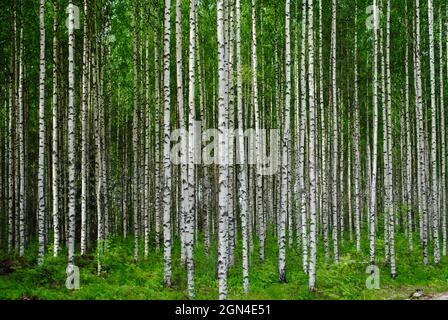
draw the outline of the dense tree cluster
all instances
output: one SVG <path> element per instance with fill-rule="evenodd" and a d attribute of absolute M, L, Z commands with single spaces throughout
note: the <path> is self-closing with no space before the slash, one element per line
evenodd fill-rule
<path fill-rule="evenodd" d="M 401 270 L 395 255 L 395 233 L 403 233 L 408 240 L 408 251 L 422 251 L 422 264 L 437 263 L 446 255 L 446 211 L 447 207 L 445 106 L 448 69 L 448 6 L 444 0 L 350 0 L 144 0 L 71 0 L 35 1 L 13 0 L 0 3 L 0 249 L 14 256 L 36 255 L 39 266 L 48 255 L 67 254 L 67 277 L 74 272 L 75 255 L 96 254 L 99 274 L 110 237 L 134 238 L 134 263 L 147 259 L 150 251 L 163 252 L 165 287 L 172 287 L 172 245 L 180 244 L 190 298 L 195 296 L 195 257 L 209 254 L 210 246 L 217 244 L 217 275 L 220 300 L 228 296 L 227 274 L 237 261 L 242 263 L 242 282 L 245 293 L 250 290 L 249 275 L 252 260 L 278 259 L 278 281 L 288 281 L 288 268 L 300 268 L 308 275 L 310 292 L 319 286 L 316 268 L 318 251 L 323 253 L 328 264 L 337 264 L 348 245 L 367 255 L 371 265 L 384 261 L 394 279 Z M 278 257 L 265 257 L 266 238 L 278 240 Z M 288 247 L 302 257 L 302 266 L 288 265 Z M 180 163 L 173 161 L 173 151 L 178 142 Z M 204 242 L 204 253 L 194 249 L 199 240 Z M 208 129 L 217 129 L 217 136 L 207 136 Z M 275 156 L 279 170 L 271 170 Z M 216 161 L 207 164 L 206 155 Z M 180 137 L 172 137 L 180 129 Z"/>

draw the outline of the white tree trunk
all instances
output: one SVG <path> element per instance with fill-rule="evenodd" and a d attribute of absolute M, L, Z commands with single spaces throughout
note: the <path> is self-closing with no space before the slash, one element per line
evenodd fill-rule
<path fill-rule="evenodd" d="M 389 248 L 391 271 L 391 277 L 395 280 L 397 273 L 396 274 L 395 251 L 395 213 L 393 199 L 393 176 L 392 137 L 392 105 L 391 78 L 390 55 L 390 12 L 391 10 L 390 5 L 390 0 L 387 0 L 387 15 L 386 38 L 386 72 L 387 94 L 387 134 L 387 190 L 388 208 L 386 209 L 389 215 L 389 227 L 388 225 L 389 233 Z"/>
<path fill-rule="evenodd" d="M 370 258 L 370 264 L 375 265 L 375 238 L 376 230 L 375 226 L 376 204 L 377 172 L 378 144 L 378 39 L 377 30 L 379 26 L 379 14 L 376 0 L 374 0 L 374 16 L 373 39 L 374 44 L 373 49 L 373 89 L 373 139 L 372 164 L 370 182 L 370 191 L 369 216 L 369 226 Z"/>
<path fill-rule="evenodd" d="M 155 232 L 156 250 L 160 251 L 160 212 L 162 211 L 161 200 L 162 189 L 161 172 L 161 165 L 160 160 L 161 156 L 160 137 L 161 108 L 159 70 L 159 39 L 157 31 L 154 35 L 154 61 L 155 95 L 155 117 L 154 121 L 155 127 L 155 157 L 154 161 L 155 169 L 154 176 L 155 174 L 155 204 L 154 208 L 155 214 Z M 158 17 L 154 14 L 154 25 L 158 25 Z M 159 13 L 159 9 L 156 2 L 156 12 Z"/>
<path fill-rule="evenodd" d="M 25 189 L 25 156 L 24 123 L 23 80 L 24 76 L 23 65 L 23 28 L 20 29 L 19 48 L 19 74 L 18 97 L 19 112 L 18 129 L 19 155 L 19 219 L 18 224 L 19 234 L 19 239 L 16 238 L 16 242 L 19 246 L 19 256 L 23 258 L 25 251 L 25 208 L 26 204 Z"/>
<path fill-rule="evenodd" d="M 74 22 L 75 16 L 73 1 L 71 0 L 69 2 L 69 44 L 68 68 L 69 72 L 68 77 L 68 258 L 67 277 L 72 277 L 74 270 L 75 233 L 75 193 L 76 189 L 75 180 L 75 111 L 74 101 L 75 95 L 75 63 L 74 61 L 75 45 Z"/>
<path fill-rule="evenodd" d="M 180 177 L 181 181 L 180 210 L 180 215 L 179 217 L 180 221 L 181 243 L 181 260 L 184 264 L 186 260 L 185 244 L 186 240 L 186 228 L 185 221 L 188 213 L 189 199 L 187 199 L 189 190 L 188 189 L 188 166 L 186 162 L 187 159 L 188 145 L 185 140 L 187 137 L 181 137 L 182 141 L 180 152 L 180 158 L 182 159 Z M 184 113 L 184 100 L 183 79 L 182 48 L 181 9 L 181 0 L 176 0 L 176 64 L 177 86 L 177 97 L 178 111 L 180 130 L 182 131 L 186 129 L 186 121 Z"/>
<path fill-rule="evenodd" d="M 429 45 L 430 67 L 431 106 L 431 166 L 432 174 L 431 200 L 433 236 L 434 252 L 434 261 L 437 265 L 440 261 L 439 227 L 438 196 L 438 187 L 437 164 L 437 130 L 436 107 L 436 91 L 435 68 L 434 29 L 434 15 L 433 0 L 428 0 L 428 12 L 429 34 Z"/>
<path fill-rule="evenodd" d="M 13 79 L 15 76 L 11 70 L 9 89 L 9 104 L 8 127 L 8 253 L 12 253 L 13 247 L 14 225 L 13 223 L 14 219 L 14 213 L 17 212 L 17 208 L 15 211 L 14 202 L 14 192 L 17 186 L 14 179 L 15 175 L 14 168 L 15 163 L 17 160 L 14 155 L 15 154 L 14 137 L 14 124 L 16 117 L 16 110 L 13 103 L 13 85 L 14 81 Z M 14 67 L 11 62 L 11 69 Z"/>
<path fill-rule="evenodd" d="M 333 0 L 332 5 L 332 27 L 331 36 L 331 61 L 332 65 L 331 69 L 332 81 L 332 97 L 333 119 L 333 147 L 332 170 L 333 175 L 332 182 L 332 207 L 333 223 L 332 234 L 333 238 L 334 260 L 336 264 L 339 262 L 338 241 L 338 133 L 338 118 L 337 85 L 337 53 L 336 49 L 337 45 L 337 24 L 336 20 L 337 16 L 337 1 Z"/>
<path fill-rule="evenodd" d="M 87 117 L 88 109 L 88 99 L 89 95 L 88 88 L 89 77 L 88 48 L 88 28 L 87 24 L 88 8 L 88 1 L 84 0 L 84 13 L 86 17 L 84 20 L 84 32 L 83 55 L 82 93 L 81 118 L 81 255 L 86 254 L 87 232 L 87 196 L 88 192 L 87 187 L 87 156 L 88 138 L 87 134 L 88 126 L 88 115 Z M 57 138 L 56 140 L 56 149 L 57 147 Z"/>
<path fill-rule="evenodd" d="M 228 213 L 227 198 L 228 178 L 226 165 L 227 147 L 227 137 L 226 132 L 227 128 L 226 83 L 225 53 L 224 18 L 224 7 L 223 0 L 217 0 L 217 27 L 218 49 L 218 71 L 219 81 L 218 104 L 218 155 L 219 159 L 218 172 L 218 215 L 219 219 L 218 226 L 219 231 L 218 240 L 218 271 L 219 299 L 224 301 L 227 297 L 227 275 L 228 253 L 228 238 L 227 234 L 228 228 Z"/>
<path fill-rule="evenodd" d="M 289 153 L 288 151 L 290 146 L 290 120 L 291 90 L 291 47 L 290 24 L 290 1 L 286 0 L 285 11 L 286 20 L 285 23 L 286 45 L 285 51 L 286 67 L 285 74 L 286 72 L 286 90 L 284 112 L 283 136 L 281 154 L 282 154 L 281 169 L 281 197 L 280 220 L 280 231 L 278 239 L 279 243 L 279 280 L 282 284 L 286 282 L 286 241 L 285 237 L 286 229 L 286 222 L 288 207 L 288 195 Z"/>
<path fill-rule="evenodd" d="M 170 150 L 170 143 L 171 139 L 170 134 L 170 54 L 170 39 L 171 27 L 170 18 L 171 0 L 165 0 L 164 27 L 164 114 L 163 147 L 163 173 L 164 177 L 163 194 L 163 227 L 164 249 L 164 281 L 165 287 L 171 287 L 171 278 L 172 274 L 171 267 L 171 173 Z"/>
<path fill-rule="evenodd" d="M 38 172 L 38 242 L 39 246 L 38 253 L 38 264 L 42 265 L 44 261 L 45 247 L 45 167 L 45 140 L 46 136 L 45 119 L 45 87 L 46 73 L 45 50 L 45 0 L 40 0 L 39 5 L 40 47 L 40 60 L 39 83 L 39 149 Z"/>
<path fill-rule="evenodd" d="M 405 107 L 406 137 L 406 186 L 407 224 L 407 228 L 409 248 L 412 253 L 413 250 L 413 232 L 412 209 L 412 165 L 412 153 L 411 130 L 411 126 L 410 109 L 409 76 L 409 44 L 407 40 L 406 44 L 405 61 L 405 76 L 406 80 L 405 97 Z M 406 18 L 408 15 L 408 7 L 406 1 Z M 406 19 L 406 30 L 408 30 L 407 18 Z"/>
<path fill-rule="evenodd" d="M 226 52 L 228 53 L 228 68 L 227 72 L 228 88 L 228 108 L 229 112 L 228 117 L 228 126 L 229 132 L 234 132 L 235 123 L 234 122 L 235 114 L 234 112 L 235 100 L 234 68 L 234 40 L 235 36 L 234 31 L 234 6 L 232 1 L 229 1 L 228 8 L 228 17 L 229 21 L 228 28 L 228 47 Z M 235 169 L 234 165 L 235 161 L 235 149 L 233 146 L 233 135 L 229 135 L 229 146 L 232 146 L 229 150 L 229 160 L 228 173 L 229 177 L 228 188 L 229 234 L 228 233 L 229 241 L 229 260 L 228 264 L 229 268 L 233 266 L 235 258 L 234 253 L 235 249 L 236 229 L 235 200 L 234 196 L 235 182 Z"/>
<path fill-rule="evenodd" d="M 441 205 L 440 209 L 442 221 L 442 255 L 446 257 L 446 238 L 447 234 L 446 217 L 446 208 L 447 210 L 446 201 L 447 200 L 446 193 L 446 141 L 445 118 L 444 87 L 444 83 L 445 79 L 444 75 L 443 54 L 443 30 L 442 17 L 441 4 L 439 4 L 439 57 L 440 57 L 439 61 L 440 99 L 440 121 L 441 125 L 440 129 L 441 133 L 441 177 L 440 181 L 441 185 L 441 193 L 440 195 Z M 448 32 L 448 27 L 446 31 Z"/>
<path fill-rule="evenodd" d="M 355 85 L 354 100 L 355 107 L 354 114 L 354 139 L 353 143 L 354 147 L 354 200 L 355 229 L 356 247 L 357 252 L 360 252 L 361 248 L 361 217 L 360 213 L 361 209 L 360 188 L 360 169 L 361 165 L 360 156 L 360 152 L 359 147 L 360 141 L 359 103 L 358 86 L 358 42 L 357 23 L 358 11 L 356 6 L 355 19 L 355 47 L 354 51 L 355 63 L 355 72 L 354 87 Z"/>
<path fill-rule="evenodd" d="M 324 87 L 323 64 L 323 16 L 322 18 L 323 9 L 322 0 L 319 0 L 319 107 L 321 114 L 321 124 L 322 128 L 321 143 L 321 158 L 322 163 L 321 165 L 322 169 L 321 173 L 322 177 L 321 196 L 322 205 L 321 207 L 322 223 L 324 242 L 325 257 L 328 262 L 330 254 L 329 241 L 329 234 L 328 230 L 329 220 L 329 214 L 328 207 L 329 203 L 328 192 L 328 159 L 327 155 L 329 150 L 328 145 L 327 130 L 324 103 Z"/>
<path fill-rule="evenodd" d="M 307 214 L 307 206 L 306 201 L 307 197 L 305 185 L 305 136 L 307 116 L 306 108 L 307 110 L 306 93 L 307 88 L 306 77 L 306 41 L 307 35 L 306 31 L 307 23 L 307 0 L 302 0 L 302 17 L 301 62 L 301 91 L 300 134 L 300 143 L 298 167 L 299 183 L 299 191 L 301 199 L 300 207 L 301 213 L 302 237 L 302 259 L 303 269 L 305 273 L 308 273 L 308 247 Z"/>
<path fill-rule="evenodd" d="M 139 173 L 138 164 L 139 157 L 138 150 L 138 142 L 139 132 L 138 128 L 139 124 L 139 112 L 138 95 L 139 91 L 138 86 L 138 22 L 138 8 L 136 4 L 134 15 L 134 40 L 133 63 L 133 77 L 134 75 L 133 84 L 133 97 L 134 101 L 133 112 L 133 128 L 132 132 L 133 140 L 133 166 L 132 205 L 133 211 L 134 243 L 134 262 L 137 263 L 139 256 L 139 223 L 138 219 L 139 215 L 138 196 L 139 191 L 138 180 Z"/>
<path fill-rule="evenodd" d="M 299 23 L 296 23 L 294 33 L 295 33 L 294 58 L 294 98 L 295 96 L 294 105 L 295 122 L 294 124 L 295 130 L 294 143 L 295 141 L 294 150 L 295 154 L 294 159 L 294 191 L 293 196 L 295 213 L 294 220 L 295 218 L 296 236 L 296 253 L 300 254 L 301 234 L 300 202 L 300 196 L 298 192 L 299 188 L 298 159 L 298 156 L 300 148 L 300 99 L 300 83 L 299 70 L 300 66 L 299 49 Z M 295 7 L 297 20 L 299 16 L 299 1 L 297 1 Z M 274 189 L 274 180 L 271 176 L 271 188 Z M 273 215 L 273 208 L 270 214 Z"/>
<path fill-rule="evenodd" d="M 264 247 L 265 239 L 265 231 L 262 201 L 262 182 L 260 156 L 261 138 L 260 129 L 261 129 L 258 90 L 258 71 L 257 50 L 256 17 L 256 0 L 252 0 L 252 70 L 253 92 L 253 104 L 255 116 L 255 154 L 257 165 L 255 176 L 256 196 L 255 194 L 256 204 L 255 206 L 256 210 L 257 222 L 259 230 L 259 255 L 260 261 L 264 261 L 265 251 Z"/>
<path fill-rule="evenodd" d="M 308 0 L 308 41 L 309 69 L 308 73 L 309 95 L 310 124 L 309 143 L 309 168 L 310 190 L 310 250 L 309 275 L 309 291 L 314 292 L 316 288 L 316 275 L 317 237 L 317 217 L 316 209 L 317 205 L 316 196 L 316 175 L 315 144 L 316 130 L 315 89 L 314 66 L 314 30 L 313 26 L 314 22 L 313 17 L 313 0 Z"/>
<path fill-rule="evenodd" d="M 150 221 L 150 174 L 150 146 L 151 142 L 150 131 L 151 120 L 150 99 L 150 57 L 149 59 L 150 51 L 149 41 L 150 35 L 149 36 L 150 28 L 150 4 L 149 0 L 146 4 L 146 21 L 147 25 L 146 34 L 146 46 L 145 51 L 146 55 L 145 59 L 146 79 L 145 98 L 146 110 L 147 114 L 145 119 L 146 123 L 145 138 L 145 175 L 144 173 L 145 181 L 145 197 L 144 228 L 145 232 L 144 239 L 144 256 L 146 260 L 149 254 L 149 243 Z"/>
<path fill-rule="evenodd" d="M 240 0 L 236 0 L 236 46 L 237 68 L 237 83 L 238 129 L 238 146 L 239 158 L 241 165 L 239 173 L 240 187 L 239 192 L 239 196 L 241 215 L 242 243 L 242 256 L 243 278 L 243 288 L 245 293 L 248 293 L 249 289 L 249 271 L 248 248 L 248 209 L 247 186 L 247 170 L 245 152 L 244 135 L 243 131 L 244 127 L 243 116 L 243 96 L 242 77 L 241 44 L 241 4 Z"/>
<path fill-rule="evenodd" d="M 416 114 L 417 120 L 417 168 L 418 176 L 417 176 L 419 208 L 420 215 L 423 252 L 423 261 L 424 265 L 428 265 L 428 243 L 427 220 L 427 203 L 426 180 L 426 172 L 425 141 L 423 105 L 422 96 L 421 58 L 420 31 L 420 7 L 419 0 L 416 0 L 415 6 L 416 10 L 415 32 L 416 32 L 415 58 L 416 88 L 416 100 L 417 110 Z"/>
<path fill-rule="evenodd" d="M 189 121 L 188 128 L 189 140 L 188 151 L 189 149 L 188 158 L 188 208 L 185 221 L 186 231 L 185 241 L 186 251 L 187 271 L 188 289 L 189 297 L 194 299 L 194 266 L 193 253 L 194 231 L 193 225 L 194 220 L 195 171 L 195 164 L 194 160 L 195 154 L 195 130 L 194 126 L 195 116 L 195 62 L 196 30 L 196 21 L 195 16 L 196 4 L 196 0 L 190 0 L 190 28 L 189 63 Z"/>
<path fill-rule="evenodd" d="M 389 238 L 389 216 L 390 202 L 388 184 L 388 175 L 389 171 L 388 166 L 388 138 L 387 115 L 387 108 L 386 99 L 387 95 L 386 88 L 386 60 L 384 28 L 381 28 L 379 35 L 381 58 L 381 106 L 382 114 L 383 136 L 383 192 L 384 206 L 383 210 L 384 218 L 384 244 L 385 264 L 388 265 L 390 261 Z M 383 12 L 382 0 L 380 3 L 380 12 Z"/>

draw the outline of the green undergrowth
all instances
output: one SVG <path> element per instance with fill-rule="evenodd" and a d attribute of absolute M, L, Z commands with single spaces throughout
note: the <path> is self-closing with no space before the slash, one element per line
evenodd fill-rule
<path fill-rule="evenodd" d="M 301 255 L 297 255 L 294 247 L 287 249 L 287 282 L 282 284 L 278 282 L 278 249 L 276 240 L 272 237 L 266 242 L 266 258 L 263 264 L 258 259 L 258 249 L 256 244 L 250 259 L 250 293 L 244 294 L 242 283 L 241 246 L 238 242 L 235 253 L 235 265 L 229 270 L 228 281 L 229 299 L 246 299 L 291 300 L 314 299 L 405 299 L 417 289 L 423 289 L 425 293 L 448 292 L 448 259 L 444 256 L 439 265 L 423 266 L 421 249 L 416 245 L 413 253 L 409 252 L 407 240 L 399 234 L 396 241 L 396 248 L 398 277 L 394 280 L 390 276 L 390 268 L 384 264 L 384 253 L 382 240 L 377 240 L 377 265 L 380 271 L 380 290 L 369 290 L 366 286 L 368 259 L 368 240 L 363 238 L 362 253 L 357 253 L 353 244 L 346 240 L 340 247 L 340 260 L 337 265 L 333 263 L 332 257 L 326 261 L 322 243 L 319 244 L 317 267 L 317 291 L 313 293 L 308 292 L 308 278 L 303 271 Z M 141 243 L 139 263 L 133 263 L 133 242 L 131 238 L 125 239 L 111 238 L 108 242 L 107 252 L 102 259 L 102 271 L 98 276 L 96 253 L 76 258 L 75 264 L 80 268 L 80 290 L 69 291 L 65 286 L 66 251 L 62 251 L 58 258 L 52 258 L 51 247 L 47 254 L 44 265 L 39 268 L 36 263 L 37 246 L 30 247 L 25 258 L 12 258 L 0 253 L 0 299 L 85 299 L 89 300 L 118 299 L 187 299 L 186 286 L 186 273 L 180 262 L 180 245 L 173 246 L 173 263 L 172 288 L 168 289 L 163 287 L 163 247 L 157 252 L 154 242 L 150 244 L 151 249 L 147 258 L 143 258 L 143 247 Z M 218 298 L 216 271 L 216 262 L 217 250 L 216 245 L 212 245 L 206 258 L 202 242 L 200 238 L 195 251 L 195 285 L 196 299 L 214 299 Z"/>

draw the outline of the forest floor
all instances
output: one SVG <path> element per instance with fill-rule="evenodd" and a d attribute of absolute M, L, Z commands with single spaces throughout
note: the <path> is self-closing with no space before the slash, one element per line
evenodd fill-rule
<path fill-rule="evenodd" d="M 424 298 L 421 300 L 448 300 L 448 293 L 443 293 L 441 294 L 437 294 L 433 296 L 429 296 L 428 298 Z"/>
<path fill-rule="evenodd" d="M 292 248 L 287 251 L 287 283 L 283 284 L 278 283 L 277 262 L 277 242 L 273 239 L 266 242 L 266 262 L 259 263 L 256 245 L 250 260 L 250 293 L 244 294 L 242 284 L 242 275 L 240 245 L 236 247 L 235 265 L 229 272 L 228 281 L 229 299 L 244 300 L 305 300 L 309 299 L 364 300 L 399 300 L 408 299 L 420 289 L 424 293 L 416 299 L 435 299 L 448 298 L 448 257 L 444 257 L 439 265 L 431 264 L 425 267 L 422 264 L 422 253 L 416 244 L 413 254 L 408 251 L 406 238 L 397 234 L 396 248 L 398 277 L 394 280 L 389 276 L 390 268 L 384 265 L 384 252 L 381 239 L 377 241 L 377 264 L 380 270 L 379 289 L 368 289 L 366 285 L 368 260 L 368 240 L 363 238 L 362 254 L 357 252 L 347 239 L 341 246 L 340 264 L 326 263 L 322 247 L 319 248 L 317 274 L 317 292 L 309 293 L 307 285 L 307 277 L 303 271 L 301 259 Z M 101 275 L 97 275 L 97 262 L 94 254 L 76 258 L 75 264 L 80 268 L 80 290 L 69 291 L 65 286 L 66 252 L 62 251 L 59 258 L 51 258 L 51 248 L 42 267 L 36 267 L 36 257 L 37 247 L 31 247 L 25 258 L 15 259 L 0 253 L 0 299 L 85 299 L 89 300 L 156 299 L 187 299 L 186 286 L 186 273 L 180 262 L 180 250 L 178 245 L 173 248 L 173 285 L 171 289 L 163 288 L 163 252 L 152 249 L 146 260 L 141 254 L 138 265 L 133 263 L 133 239 L 122 240 L 113 238 L 109 240 L 107 255 L 103 258 Z M 201 238 L 195 252 L 195 287 L 197 300 L 217 299 L 216 260 L 216 246 L 211 247 L 208 257 L 204 256 Z M 151 248 L 155 247 L 155 243 L 151 243 Z"/>

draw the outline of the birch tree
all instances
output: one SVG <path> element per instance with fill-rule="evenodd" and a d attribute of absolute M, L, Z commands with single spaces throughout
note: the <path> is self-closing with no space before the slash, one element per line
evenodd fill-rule
<path fill-rule="evenodd" d="M 190 28 L 189 63 L 189 123 L 188 127 L 189 131 L 189 143 L 188 148 L 189 152 L 188 159 L 188 197 L 189 195 L 188 208 L 185 223 L 187 229 L 185 242 L 187 263 L 188 283 L 188 290 L 190 298 L 194 298 L 194 271 L 193 250 L 194 232 L 193 228 L 194 218 L 194 199 L 195 177 L 195 164 L 194 160 L 195 154 L 195 150 L 194 146 L 195 142 L 195 130 L 194 126 L 195 116 L 195 69 L 196 25 L 195 10 L 196 12 L 196 0 L 190 0 Z"/>
<path fill-rule="evenodd" d="M 419 0 L 416 0 L 415 5 L 416 10 L 415 25 L 415 67 L 416 82 L 415 86 L 416 92 L 416 107 L 417 129 L 417 170 L 418 174 L 417 178 L 418 190 L 418 209 L 420 213 L 422 228 L 423 264 L 428 265 L 428 244 L 427 221 L 427 207 L 426 178 L 426 169 L 424 127 L 423 120 L 424 116 L 423 114 L 422 89 L 421 66 L 421 53 L 420 30 L 420 4 Z"/>
<path fill-rule="evenodd" d="M 163 62 L 164 76 L 164 108 L 163 117 L 164 121 L 163 136 L 163 188 L 163 229 L 164 251 L 164 281 L 165 287 L 171 287 L 172 283 L 171 256 L 171 173 L 170 150 L 170 105 L 171 101 L 170 92 L 170 39 L 171 27 L 170 22 L 171 0 L 165 0 L 164 27 L 164 58 Z"/>
<path fill-rule="evenodd" d="M 45 183 L 44 179 L 45 173 L 45 138 L 46 134 L 45 129 L 45 89 L 46 71 L 45 48 L 45 1 L 41 0 L 39 3 L 39 15 L 40 37 L 40 54 L 39 89 L 39 153 L 38 176 L 38 240 L 39 244 L 38 255 L 38 264 L 42 265 L 44 261 L 45 245 Z"/>
<path fill-rule="evenodd" d="M 228 236 L 227 238 L 228 224 L 227 189 L 228 187 L 227 182 L 228 180 L 226 164 L 227 147 L 226 143 L 227 139 L 226 133 L 227 127 L 226 116 L 227 118 L 226 105 L 226 93 L 225 56 L 224 33 L 224 15 L 225 9 L 223 0 L 217 0 L 217 29 L 218 51 L 218 77 L 219 81 L 218 100 L 218 155 L 219 159 L 218 170 L 218 256 L 218 281 L 219 299 L 224 301 L 227 297 L 227 270 Z"/>
<path fill-rule="evenodd" d="M 337 1 L 333 0 L 332 4 L 332 8 L 331 51 L 331 56 L 332 96 L 333 126 L 333 146 L 332 169 L 333 176 L 332 179 L 332 210 L 333 220 L 332 231 L 334 255 L 334 263 L 339 263 L 338 232 L 338 161 L 338 123 L 337 78 L 337 65 L 336 67 L 337 51 Z"/>
<path fill-rule="evenodd" d="M 389 247 L 391 271 L 391 276 L 394 280 L 397 275 L 395 257 L 395 213 L 393 200 L 393 170 L 392 147 L 392 121 L 391 78 L 390 53 L 390 17 L 391 5 L 390 0 L 387 0 L 386 35 L 386 63 L 387 103 L 386 110 L 387 108 L 387 166 L 387 195 L 388 201 L 389 227 L 388 226 L 389 234 Z"/>
<path fill-rule="evenodd" d="M 445 157 L 446 153 L 446 136 L 445 123 L 444 84 L 444 78 L 443 47 L 443 28 L 442 17 L 441 4 L 439 4 L 439 74 L 440 96 L 439 100 L 440 102 L 440 124 L 441 146 L 441 177 L 440 182 L 441 186 L 440 191 L 440 201 L 441 203 L 440 210 L 442 222 L 442 255 L 446 257 L 446 233 L 447 229 L 446 220 L 446 199 L 447 201 L 446 192 L 446 161 Z M 448 28 L 446 28 L 446 29 L 448 33 Z M 448 47 L 447 50 L 448 53 Z"/>
<path fill-rule="evenodd" d="M 88 31 L 87 18 L 89 13 L 88 10 L 88 1 L 84 0 L 84 13 L 85 17 L 84 20 L 83 59 L 82 88 L 81 120 L 81 255 L 85 254 L 87 249 L 87 191 L 88 193 L 87 186 L 88 180 L 87 171 L 87 161 L 88 153 L 87 149 L 88 143 L 88 137 L 87 133 L 88 127 L 88 100 L 89 96 L 88 89 L 89 75 L 88 52 L 89 47 L 88 40 Z"/>
<path fill-rule="evenodd" d="M 138 31 L 137 27 L 138 21 L 138 7 L 139 6 L 135 5 L 134 20 L 134 53 L 133 57 L 134 69 L 134 100 L 133 123 L 133 142 L 133 183 L 132 194 L 134 226 L 134 262 L 137 263 L 138 262 L 139 254 L 138 243 L 139 245 L 139 223 L 138 219 L 139 215 L 138 196 L 138 140 L 139 132 L 138 134 L 139 118 L 139 110 L 138 95 L 139 91 L 138 86 Z"/>
<path fill-rule="evenodd" d="M 18 214 L 17 213 L 17 208 L 14 208 L 14 192 L 17 186 L 15 184 L 15 178 L 14 165 L 16 161 L 15 157 L 14 138 L 14 124 L 14 120 L 16 113 L 16 109 L 13 103 L 13 84 L 15 79 L 14 73 L 11 71 L 9 87 L 9 98 L 8 105 L 9 103 L 8 126 L 8 193 L 8 247 L 7 252 L 10 253 L 12 252 L 13 248 L 14 224 L 13 226 L 14 213 Z M 15 68 L 14 64 L 11 62 L 11 68 Z M 15 30 L 15 24 L 14 26 L 14 32 Z M 14 34 L 15 37 L 15 31 Z"/>
<path fill-rule="evenodd" d="M 290 141 L 290 116 L 291 94 L 291 47 L 290 24 L 290 1 L 286 0 L 285 11 L 286 20 L 285 23 L 286 45 L 285 52 L 286 58 L 286 92 L 284 112 L 283 132 L 283 136 L 281 154 L 281 199 L 280 217 L 279 221 L 280 225 L 279 242 L 279 280 L 282 284 L 286 282 L 286 241 L 285 237 L 286 229 L 286 221 L 288 206 L 288 188 L 289 158 L 288 160 L 289 152 L 288 152 Z"/>
<path fill-rule="evenodd" d="M 241 0 L 236 0 L 236 46 L 237 68 L 237 103 L 238 111 L 237 115 L 238 121 L 238 152 L 241 165 L 239 171 L 239 180 L 240 184 L 239 189 L 239 198 L 241 214 L 242 242 L 242 257 L 243 279 L 243 287 L 246 294 L 249 290 L 249 271 L 248 248 L 248 209 L 247 188 L 247 184 L 246 180 L 247 172 L 245 153 L 244 135 L 243 131 L 244 127 L 243 122 L 243 92 L 241 50 Z"/>
<path fill-rule="evenodd" d="M 434 261 L 437 265 L 440 261 L 439 227 L 438 195 L 438 186 L 437 163 L 437 130 L 436 107 L 436 91 L 435 68 L 434 20 L 434 11 L 433 0 L 428 0 L 428 13 L 429 35 L 429 46 L 430 68 L 431 105 L 431 179 L 432 183 L 431 188 L 431 203 L 433 235 L 434 253 Z"/>
<path fill-rule="evenodd" d="M 265 234 L 263 213 L 261 201 L 262 202 L 261 194 L 262 196 L 261 181 L 262 177 L 260 171 L 262 170 L 260 162 L 260 121 L 259 99 L 258 94 L 258 70 L 257 47 L 256 6 L 256 0 L 252 0 L 252 64 L 253 98 L 253 103 L 255 118 L 255 154 L 257 166 L 255 175 L 256 193 L 256 204 L 257 220 L 259 231 L 259 255 L 260 261 L 264 261 L 264 250 Z"/>
<path fill-rule="evenodd" d="M 314 61 L 314 30 L 313 25 L 314 23 L 313 16 L 314 5 L 313 0 L 308 0 L 308 42 L 309 68 L 308 72 L 309 96 L 310 123 L 309 154 L 310 196 L 310 251 L 309 274 L 309 290 L 313 293 L 316 289 L 316 275 L 317 237 L 317 216 L 316 209 L 317 205 L 316 194 L 316 174 L 315 151 L 316 124 L 315 95 Z"/>
<path fill-rule="evenodd" d="M 375 265 L 375 222 L 376 200 L 377 176 L 378 130 L 378 35 L 377 30 L 379 26 L 379 18 L 378 14 L 377 1 L 374 0 L 373 9 L 374 20 L 373 33 L 373 106 L 373 141 L 372 164 L 370 182 L 370 189 L 369 218 L 369 222 L 370 264 Z"/>
<path fill-rule="evenodd" d="M 186 238 L 187 231 L 186 228 L 186 217 L 188 214 L 189 198 L 187 199 L 189 190 L 188 187 L 188 166 L 186 162 L 187 159 L 188 145 L 185 141 L 186 137 L 181 137 L 182 143 L 180 150 L 181 166 L 181 201 L 180 218 L 181 246 L 181 259 L 185 264 L 186 260 Z M 176 0 L 176 64 L 177 86 L 177 99 L 180 129 L 185 135 L 186 123 L 184 107 L 183 73 L 182 62 L 182 48 L 181 9 L 181 0 Z"/>
<path fill-rule="evenodd" d="M 355 220 L 355 227 L 356 249 L 358 252 L 361 251 L 361 227 L 360 229 L 361 221 L 361 216 L 360 212 L 361 208 L 360 193 L 360 165 L 361 167 L 359 146 L 360 134 L 359 109 L 358 82 L 358 42 L 357 23 L 358 11 L 356 5 L 355 14 L 355 29 L 354 52 L 355 65 L 354 78 L 354 104 L 355 108 L 354 113 L 354 139 L 353 143 L 354 149 L 354 198 Z"/>
<path fill-rule="evenodd" d="M 69 229 L 68 236 L 68 257 L 67 278 L 73 279 L 74 267 L 75 235 L 75 185 L 75 145 L 74 118 L 75 108 L 74 104 L 75 90 L 75 64 L 74 59 L 75 45 L 74 22 L 75 9 L 72 0 L 69 0 L 69 10 L 68 24 L 69 38 L 68 42 L 69 46 L 68 64 L 69 66 L 68 89 L 68 168 L 68 218 Z"/>
<path fill-rule="evenodd" d="M 151 201 L 150 196 L 150 150 L 151 138 L 150 129 L 151 121 L 150 96 L 150 23 L 150 3 L 149 0 L 146 4 L 146 22 L 147 26 L 146 31 L 146 39 L 145 50 L 146 54 L 145 61 L 145 71 L 146 77 L 145 82 L 145 104 L 147 115 L 146 113 L 145 140 L 145 176 L 145 208 L 144 217 L 145 228 L 144 242 L 145 240 L 144 255 L 145 259 L 147 259 L 149 254 L 149 244 L 150 222 L 150 212 L 151 210 L 150 205 Z"/>
<path fill-rule="evenodd" d="M 411 125 L 410 112 L 409 73 L 409 45 L 406 41 L 405 60 L 405 98 L 406 138 L 406 194 L 407 214 L 407 220 L 408 225 L 407 228 L 408 236 L 409 248 L 412 253 L 413 249 L 413 228 L 411 205 L 412 205 L 411 194 L 412 187 L 411 189 L 412 178 L 411 174 L 412 168 L 412 159 L 411 130 L 410 123 Z M 408 17 L 408 6 L 406 1 L 406 17 Z M 406 22 L 406 30 L 408 29 L 408 25 Z"/>
<path fill-rule="evenodd" d="M 307 0 L 302 0 L 302 20 L 301 63 L 301 97 L 300 130 L 300 143 L 298 167 L 299 181 L 299 191 L 301 195 L 301 201 L 300 205 L 301 211 L 302 235 L 302 257 L 303 269 L 305 273 L 308 273 L 308 242 L 307 219 L 307 215 L 305 181 L 305 167 L 304 163 L 305 159 L 305 134 L 307 117 L 306 108 L 306 91 L 307 87 L 306 78 L 306 45 L 307 9 Z"/>
<path fill-rule="evenodd" d="M 25 210 L 26 206 L 25 187 L 25 161 L 24 118 L 23 85 L 24 72 L 23 69 L 23 27 L 20 28 L 19 45 L 19 58 L 18 101 L 18 119 L 18 131 L 19 153 L 18 161 L 19 161 L 19 210 L 19 217 L 18 221 L 19 237 L 18 242 L 16 236 L 16 242 L 19 246 L 19 256 L 23 257 L 25 253 Z"/>

